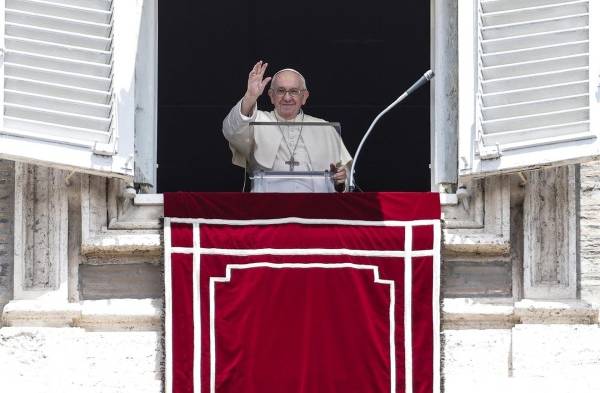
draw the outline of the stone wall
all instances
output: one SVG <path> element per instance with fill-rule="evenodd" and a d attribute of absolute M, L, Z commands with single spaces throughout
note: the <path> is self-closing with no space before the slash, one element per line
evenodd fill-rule
<path fill-rule="evenodd" d="M 600 305 L 600 161 L 596 161 L 590 163 L 582 164 L 580 171 L 581 176 L 580 197 L 580 231 L 579 235 L 580 243 L 580 276 L 578 288 L 582 299 L 598 306 Z"/>
<path fill-rule="evenodd" d="M 13 292 L 13 238 L 14 216 L 13 212 L 14 208 L 14 162 L 0 159 L 0 315 L 5 304 L 9 302 L 12 298 Z"/>
<path fill-rule="evenodd" d="M 469 185 L 470 200 L 452 207 L 446 206 L 444 301 L 442 325 L 443 349 L 443 381 L 446 393 L 481 392 L 600 392 L 600 330 L 597 311 L 600 288 L 600 186 L 600 161 L 576 167 L 546 170 L 548 176 L 527 174 L 525 185 L 506 176 L 494 177 Z M 160 205 L 148 203 L 135 205 L 119 194 L 116 184 L 101 178 L 76 175 L 66 185 L 63 177 L 53 184 L 68 193 L 68 259 L 40 259 L 48 264 L 59 262 L 68 269 L 69 296 L 60 296 L 64 304 L 17 297 L 14 290 L 12 251 L 0 255 L 4 275 L 0 275 L 0 295 L 11 302 L 3 308 L 4 325 L 0 330 L 0 364 L 4 365 L 0 387 L 23 392 L 162 392 L 162 294 L 160 242 Z M 13 164 L 0 160 L 4 182 L 0 182 L 0 213 L 5 220 L 0 222 L 0 234 L 11 248 L 12 224 L 20 216 L 21 226 L 36 225 L 36 217 L 50 215 L 42 208 L 26 213 L 26 207 L 46 204 L 52 198 L 35 198 L 26 191 L 34 180 L 54 181 L 50 173 L 18 166 L 17 177 L 26 179 L 18 187 L 21 203 L 14 196 Z M 534 267 L 537 260 L 557 274 L 549 285 L 563 280 L 558 275 L 566 265 L 575 266 L 578 272 L 576 298 L 527 298 L 527 283 L 518 283 L 531 278 L 523 269 L 524 255 Z M 575 238 L 580 254 L 576 264 L 563 253 L 512 252 L 522 248 L 545 251 L 570 247 Z M 579 214 L 581 225 L 569 226 L 567 231 L 552 231 L 545 219 L 564 223 Z M 541 235 L 555 242 L 554 248 L 536 246 Z M 52 239 L 54 227 L 47 225 L 39 229 Z M 575 195 L 576 203 L 563 203 L 565 195 Z M 539 194 L 545 196 L 543 207 L 534 201 Z M 537 238 L 525 236 L 525 231 L 542 233 Z M 36 244 L 34 235 L 23 245 Z M 14 214 L 14 206 L 21 206 L 20 214 Z M 570 294 L 571 290 L 546 293 Z M 36 195 L 47 188 L 38 188 L 33 191 Z M 573 238 L 570 228 L 579 228 Z M 48 286 L 48 292 L 56 291 L 56 286 Z"/>
<path fill-rule="evenodd" d="M 136 332 L 99 332 L 89 331 L 79 328 L 47 328 L 5 327 L 0 330 L 0 363 L 2 367 L 0 383 L 0 390 L 7 393 L 14 392 L 26 393 L 30 392 L 67 393 L 75 392 L 100 393 L 133 392 L 140 393 L 162 393 L 162 354 L 161 333 L 152 331 Z"/>

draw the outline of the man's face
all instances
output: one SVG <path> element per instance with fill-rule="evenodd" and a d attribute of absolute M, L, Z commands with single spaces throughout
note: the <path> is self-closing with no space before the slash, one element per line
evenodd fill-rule
<path fill-rule="evenodd" d="M 289 71 L 283 71 L 276 76 L 272 83 L 268 93 L 277 114 L 285 120 L 293 120 L 297 115 L 302 107 L 306 102 L 309 94 L 307 90 L 303 90 L 302 82 L 300 78 L 296 73 Z M 293 93 L 300 93 L 296 95 Z"/>

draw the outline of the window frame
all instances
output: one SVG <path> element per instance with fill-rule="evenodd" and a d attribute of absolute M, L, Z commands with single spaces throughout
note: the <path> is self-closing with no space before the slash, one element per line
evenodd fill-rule
<path fill-rule="evenodd" d="M 541 141 L 537 144 L 525 148 L 504 150 L 495 151 L 494 147 L 479 145 L 476 124 L 478 120 L 477 98 L 478 68 L 478 27 L 477 23 L 479 0 L 458 2 L 458 89 L 459 93 L 458 104 L 458 167 L 459 177 L 479 177 L 503 173 L 516 172 L 548 166 L 555 166 L 588 161 L 600 157 L 600 93 L 598 87 L 600 83 L 600 55 L 594 50 L 589 49 L 589 110 L 591 138 L 559 143 L 545 143 Z M 597 25 L 600 21 L 600 3 L 589 0 L 589 48 L 600 48 L 598 36 L 600 32 Z M 482 154 L 476 151 L 483 148 Z"/>
<path fill-rule="evenodd" d="M 64 137 L 50 138 L 40 134 L 4 130 L 3 116 L 0 116 L 0 157 L 8 159 L 97 175 L 121 178 L 131 182 L 136 172 L 135 167 L 139 151 L 146 166 L 152 169 L 144 179 L 148 182 L 148 176 L 155 184 L 156 174 L 156 51 L 157 41 L 156 36 L 157 0 L 146 0 L 142 2 L 116 0 L 112 2 L 113 12 L 113 50 L 112 87 L 114 103 L 112 120 L 114 129 L 109 143 L 90 143 Z M 4 110 L 4 78 L 0 78 L 0 110 Z M 5 16 L 5 0 L 0 0 L 0 20 L 4 26 Z M 0 32 L 0 42 L 4 43 L 4 27 Z M 146 31 L 154 32 L 153 37 L 144 36 Z M 3 61 L 0 65 L 3 75 L 4 69 Z M 134 146 L 137 139 L 139 146 Z M 137 91 L 142 87 L 145 91 Z M 152 163 L 148 163 L 148 156 Z"/>

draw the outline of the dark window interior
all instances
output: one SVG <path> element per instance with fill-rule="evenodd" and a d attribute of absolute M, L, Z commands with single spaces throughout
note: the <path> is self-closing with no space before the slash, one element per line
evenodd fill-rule
<path fill-rule="evenodd" d="M 352 155 L 373 118 L 404 91 L 430 67 L 430 2 L 370 1 L 341 0 L 289 2 L 245 0 L 232 0 L 221 2 L 182 0 L 159 2 L 159 34 L 158 191 L 239 191 L 242 187 L 244 169 L 231 165 L 231 154 L 221 131 L 222 119 L 245 91 L 248 72 L 256 61 L 261 59 L 269 62 L 268 76 L 280 68 L 291 67 L 300 70 L 307 79 L 310 96 L 304 112 L 327 120 L 341 122 L 343 138 Z M 365 146 L 357 165 L 357 183 L 363 191 L 424 191 L 430 188 L 429 164 L 430 160 L 429 90 L 426 86 L 398 106 L 381 120 Z M 263 110 L 272 110 L 265 93 L 258 105 Z"/>

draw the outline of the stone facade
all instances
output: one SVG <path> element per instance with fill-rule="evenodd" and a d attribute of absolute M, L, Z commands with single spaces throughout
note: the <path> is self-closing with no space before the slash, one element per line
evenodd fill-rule
<path fill-rule="evenodd" d="M 159 196 L 128 198 L 122 181 L 0 161 L 3 177 L 0 211 L 2 215 L 2 250 L 14 250 L 1 254 L 2 268 L 0 294 L 4 300 L 0 333 L 0 364 L 9 364 L 1 384 L 26 392 L 82 391 L 115 392 L 127 391 L 160 392 L 162 388 L 162 336 L 163 294 L 160 219 L 163 210 Z M 442 348 L 442 373 L 445 392 L 507 391 L 594 392 L 600 388 L 600 380 L 595 376 L 600 368 L 600 328 L 598 322 L 599 270 L 596 208 L 599 200 L 596 185 L 600 179 L 600 161 L 576 166 L 553 168 L 519 175 L 502 175 L 463 183 L 466 194 L 444 206 Z"/>
<path fill-rule="evenodd" d="M 0 160 L 0 308 L 2 307 L 12 299 L 13 287 L 13 257 L 14 199 L 14 163 L 6 160 Z"/>
<path fill-rule="evenodd" d="M 0 330 L 0 359 L 3 365 L 1 386 L 4 392 L 94 392 L 100 393 L 113 392 L 161 392 L 161 362 L 162 356 L 161 333 L 156 331 L 131 332 L 115 331 L 94 332 L 78 328 L 25 328 L 5 327 Z"/>
<path fill-rule="evenodd" d="M 445 393 L 488 392 L 600 392 L 600 328 L 598 316 L 600 298 L 600 161 L 476 179 L 457 179 L 457 123 L 458 109 L 457 1 L 435 0 L 434 24 L 436 81 L 432 121 L 432 184 L 455 194 L 444 206 L 442 285 L 442 378 Z M 0 328 L 0 391 L 37 392 L 162 392 L 162 335 L 163 295 L 160 219 L 163 210 L 159 197 L 140 195 L 132 199 L 121 181 L 0 160 L 0 309 L 3 313 Z"/>
<path fill-rule="evenodd" d="M 600 162 L 594 162 L 581 165 L 580 210 L 580 242 L 579 240 L 580 250 L 579 258 L 580 264 L 580 274 L 578 278 L 578 291 L 581 299 L 590 303 L 597 307 L 600 306 L 600 264 L 597 262 L 600 257 Z"/>
<path fill-rule="evenodd" d="M 160 236 L 158 219 L 160 215 L 154 207 L 126 209 L 132 202 L 123 197 L 121 181 L 26 164 L 0 160 L 0 307 L 2 311 L 2 322 L 0 326 L 0 362 L 3 366 L 0 381 L 1 391 L 42 392 L 161 392 L 163 373 L 162 293 L 163 289 L 160 261 Z"/>
<path fill-rule="evenodd" d="M 591 162 L 577 166 L 561 167 L 529 172 L 512 182 L 511 197 L 511 249 L 509 262 L 512 266 L 513 280 L 511 295 L 494 297 L 469 282 L 456 297 L 446 291 L 443 318 L 443 375 L 446 392 L 510 391 L 515 392 L 594 392 L 600 390 L 600 381 L 596 376 L 600 369 L 600 330 L 598 316 L 598 268 L 600 261 L 595 254 L 599 242 L 595 230 L 600 216 L 594 214 L 599 200 L 595 185 L 600 181 L 600 162 Z M 481 283 L 491 279 L 485 277 L 480 265 L 478 272 Z M 476 254 L 474 260 L 483 261 L 487 258 Z M 469 297 L 466 288 L 472 288 Z M 446 258 L 444 264 L 453 263 Z M 497 269 L 488 268 L 493 274 Z"/>

